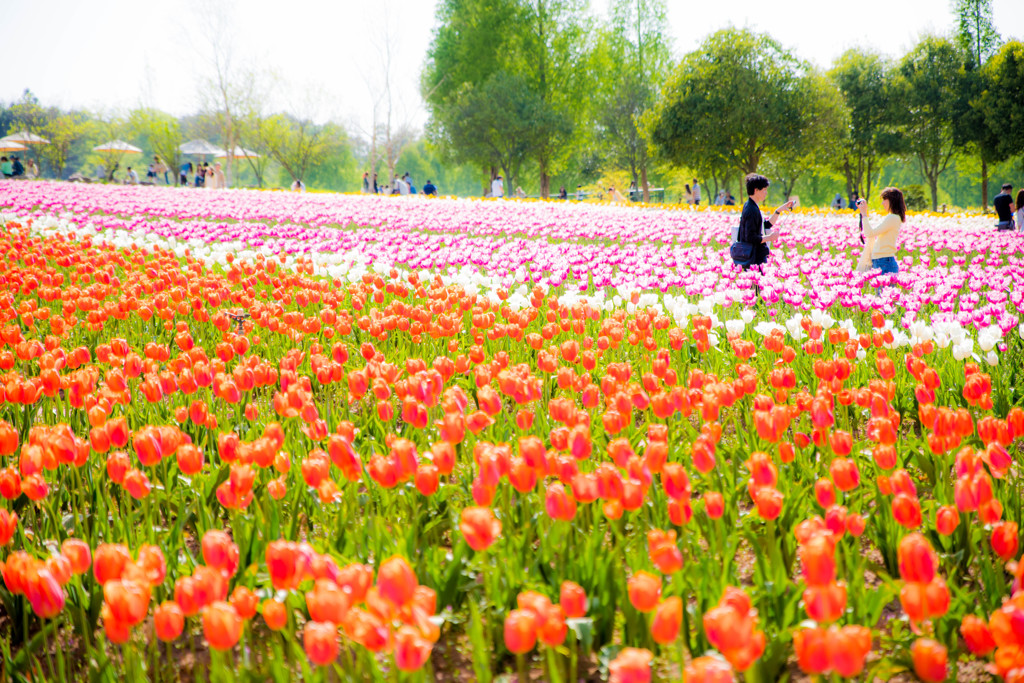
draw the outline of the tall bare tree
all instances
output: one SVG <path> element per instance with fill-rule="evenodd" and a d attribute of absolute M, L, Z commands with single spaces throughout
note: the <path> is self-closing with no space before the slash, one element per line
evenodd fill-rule
<path fill-rule="evenodd" d="M 192 50 L 201 56 L 198 92 L 201 107 L 214 116 L 221 136 L 221 143 L 225 150 L 233 150 L 237 144 L 238 132 L 238 120 L 247 103 L 252 99 L 256 81 L 254 70 L 241 64 L 237 53 L 234 36 L 234 3 L 230 0 L 216 2 L 195 2 L 193 13 L 197 20 L 199 37 Z M 229 153 L 225 162 L 225 175 L 228 186 L 232 183 L 234 158 Z"/>

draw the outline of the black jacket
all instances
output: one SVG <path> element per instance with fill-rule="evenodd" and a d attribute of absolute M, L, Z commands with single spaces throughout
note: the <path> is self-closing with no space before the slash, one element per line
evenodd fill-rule
<path fill-rule="evenodd" d="M 753 199 L 748 199 L 743 208 L 740 219 L 738 237 L 738 241 L 751 244 L 757 245 L 762 243 L 762 227 L 768 230 L 771 226 L 771 222 L 764 220 L 760 209 Z"/>

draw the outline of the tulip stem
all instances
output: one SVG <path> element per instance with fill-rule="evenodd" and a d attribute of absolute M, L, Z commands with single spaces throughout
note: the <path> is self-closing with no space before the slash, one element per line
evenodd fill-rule
<path fill-rule="evenodd" d="M 529 683 L 530 679 L 525 657 L 524 653 L 519 653 L 516 655 L 517 665 L 517 683 Z"/>

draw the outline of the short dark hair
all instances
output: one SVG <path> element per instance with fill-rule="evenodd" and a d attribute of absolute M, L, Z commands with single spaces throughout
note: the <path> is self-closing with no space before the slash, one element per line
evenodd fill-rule
<path fill-rule="evenodd" d="M 1013 187 L 1012 183 L 1005 183 L 1001 186 L 1003 190 L 1011 190 Z"/>
<path fill-rule="evenodd" d="M 752 196 L 755 191 L 769 187 L 770 183 L 766 176 L 755 173 L 750 173 L 745 178 L 745 182 L 748 196 Z"/>
<path fill-rule="evenodd" d="M 902 222 L 906 222 L 906 206 L 903 194 L 898 188 L 892 187 L 886 187 L 880 194 L 881 198 L 889 201 L 890 214 L 898 214 Z"/>

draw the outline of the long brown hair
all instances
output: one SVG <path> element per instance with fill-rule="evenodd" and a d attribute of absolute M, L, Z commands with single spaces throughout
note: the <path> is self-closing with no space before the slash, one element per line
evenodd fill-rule
<path fill-rule="evenodd" d="M 887 187 L 881 191 L 881 198 L 889 201 L 891 214 L 899 215 L 901 222 L 906 222 L 906 206 L 903 194 L 898 188 L 892 187 Z"/>
<path fill-rule="evenodd" d="M 1018 191 L 1016 198 L 1015 205 L 1018 210 L 1021 209 L 1024 204 L 1024 188 Z M 1017 226 L 1018 230 L 1020 230 L 1022 226 Z"/>

